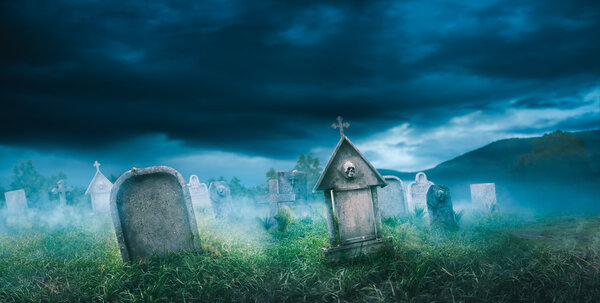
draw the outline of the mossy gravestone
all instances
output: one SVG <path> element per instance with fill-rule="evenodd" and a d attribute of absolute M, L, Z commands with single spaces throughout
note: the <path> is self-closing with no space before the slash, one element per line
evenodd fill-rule
<path fill-rule="evenodd" d="M 110 207 L 116 234 L 123 261 L 128 261 L 147 258 L 153 254 L 164 254 L 170 251 L 191 250 L 195 248 L 195 240 L 198 236 L 197 224 L 188 190 L 181 175 L 175 169 L 164 166 L 157 166 L 147 168 L 133 169 L 123 174 L 115 183 L 111 192 Z"/>
<path fill-rule="evenodd" d="M 452 229 L 457 227 L 450 192 L 448 187 L 444 185 L 431 185 L 427 192 L 427 207 L 429 214 L 430 224 L 433 226 L 437 226 Z"/>

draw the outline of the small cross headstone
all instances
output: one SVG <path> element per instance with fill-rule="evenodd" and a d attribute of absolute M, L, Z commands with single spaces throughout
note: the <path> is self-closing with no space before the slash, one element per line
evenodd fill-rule
<path fill-rule="evenodd" d="M 495 183 L 484 183 L 480 184 L 471 184 L 470 186 L 472 203 L 477 206 L 482 206 L 492 212 L 496 211 L 497 203 L 496 192 L 495 187 Z"/>
<path fill-rule="evenodd" d="M 379 205 L 382 218 L 408 216 L 408 207 L 402 181 L 398 177 L 392 176 L 383 176 L 388 185 L 382 188 L 378 188 L 378 193 Z"/>
<path fill-rule="evenodd" d="M 21 213 L 25 211 L 28 207 L 27 202 L 25 191 L 22 189 L 17 190 L 5 192 L 5 199 L 8 212 L 13 213 Z"/>
<path fill-rule="evenodd" d="M 143 259 L 155 254 L 164 254 L 170 251 L 190 250 L 195 249 L 198 232 L 196 220 L 188 191 L 181 175 L 175 169 L 165 166 L 155 166 L 141 169 L 134 168 L 122 174 L 115 183 L 111 193 L 111 213 L 123 261 Z"/>
<path fill-rule="evenodd" d="M 427 192 L 427 206 L 431 225 L 444 227 L 445 228 L 456 228 L 457 226 L 450 193 L 449 188 L 444 185 L 431 185 Z"/>
<path fill-rule="evenodd" d="M 72 191 L 72 188 L 70 187 L 65 186 L 65 181 L 60 179 L 57 183 L 57 187 L 52 189 L 51 193 L 56 194 L 57 194 L 59 198 L 59 206 L 62 207 L 66 207 L 67 203 L 66 194 Z"/>
<path fill-rule="evenodd" d="M 91 199 L 93 212 L 97 214 L 108 214 L 110 211 L 110 194 L 113 184 L 101 173 L 100 168 L 101 164 L 97 161 L 92 165 L 96 168 L 96 172 L 85 193 L 86 195 L 90 195 Z"/>
<path fill-rule="evenodd" d="M 371 164 L 343 133 L 342 117 L 338 117 L 338 127 L 339 125 L 341 138 L 326 166 L 315 186 L 314 191 L 320 190 L 324 191 L 327 221 L 329 234 L 330 248 L 325 249 L 326 258 L 335 259 L 345 256 L 353 257 L 363 253 L 368 253 L 380 248 L 384 245 L 381 235 L 381 217 L 379 212 L 377 187 L 387 186 L 385 180 Z"/>
<path fill-rule="evenodd" d="M 232 200 L 230 188 L 226 181 L 215 181 L 210 184 L 209 189 L 208 188 L 212 207 L 215 218 L 223 218 L 228 216 L 231 210 L 232 206 Z"/>
<path fill-rule="evenodd" d="M 198 209 L 206 208 L 210 207 L 211 202 L 210 199 L 208 189 L 205 183 L 201 183 L 196 175 L 191 175 L 189 180 L 188 187 L 193 205 Z"/>
<path fill-rule="evenodd" d="M 344 117 L 338 116 L 336 120 L 337 120 L 337 123 L 333 123 L 331 127 L 334 129 L 335 129 L 339 128 L 340 132 L 340 136 L 342 137 L 346 136 L 344 134 L 344 128 L 349 128 L 350 124 L 347 122 L 342 122 Z"/>
<path fill-rule="evenodd" d="M 410 203 L 409 207 L 411 212 L 413 212 L 417 209 L 420 210 L 427 211 L 427 197 L 426 199 L 427 191 L 430 186 L 434 184 L 433 182 L 427 180 L 427 175 L 423 172 L 418 172 L 415 177 L 415 181 L 411 182 L 408 187 L 408 195 L 410 199 Z"/>

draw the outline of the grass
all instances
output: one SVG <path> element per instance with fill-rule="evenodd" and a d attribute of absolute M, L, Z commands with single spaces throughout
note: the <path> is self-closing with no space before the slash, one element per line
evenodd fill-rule
<path fill-rule="evenodd" d="M 406 301 L 529 302 L 600 301 L 600 257 L 598 253 L 600 217 L 558 217 L 524 221 L 498 214 L 464 217 L 459 231 L 453 232 L 429 228 L 426 218 L 420 217 L 387 219 L 383 221 L 384 233 L 393 236 L 392 246 L 376 254 L 338 262 L 324 260 L 321 248 L 328 245 L 326 223 L 321 215 L 293 219 L 286 232 L 265 231 L 260 220 L 249 218 L 245 221 L 216 221 L 210 215 L 198 214 L 200 251 L 174 253 L 140 262 L 122 264 L 110 220 L 90 217 L 70 225 L 47 226 L 34 223 L 15 229 L 5 224 L 0 228 L 0 302 L 71 302 L 75 301 L 144 302 L 160 301 L 201 302 L 375 302 Z"/>

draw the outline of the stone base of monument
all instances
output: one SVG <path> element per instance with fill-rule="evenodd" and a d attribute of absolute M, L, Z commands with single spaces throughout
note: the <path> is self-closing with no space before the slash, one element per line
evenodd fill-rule
<path fill-rule="evenodd" d="M 386 246 L 391 244 L 392 237 L 388 237 L 381 239 L 382 238 L 353 243 L 351 244 L 342 245 L 330 248 L 322 248 L 326 258 L 331 260 L 335 260 L 343 258 L 352 258 L 363 254 L 367 254 L 372 253 Z"/>

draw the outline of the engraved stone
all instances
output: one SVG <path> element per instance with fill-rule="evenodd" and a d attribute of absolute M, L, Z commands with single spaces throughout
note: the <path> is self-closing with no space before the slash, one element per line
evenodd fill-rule
<path fill-rule="evenodd" d="M 209 189 L 209 193 L 214 214 L 215 218 L 223 218 L 229 216 L 231 209 L 232 205 L 232 200 L 230 188 L 226 181 L 215 181 L 210 184 Z"/>
<path fill-rule="evenodd" d="M 378 188 L 378 193 L 379 205 L 382 218 L 408 216 L 408 207 L 402 181 L 398 177 L 392 176 L 383 176 L 388 185 L 383 188 Z"/>
<path fill-rule="evenodd" d="M 28 207 L 27 202 L 25 191 L 22 189 L 17 190 L 5 192 L 5 199 L 8 212 L 13 213 L 21 213 L 25 211 Z"/>
<path fill-rule="evenodd" d="M 496 192 L 495 187 L 495 183 L 484 183 L 480 184 L 470 184 L 472 203 L 477 206 L 482 206 L 491 211 L 495 211 L 497 206 Z"/>
<path fill-rule="evenodd" d="M 440 226 L 447 228 L 456 228 L 455 214 L 453 208 L 450 192 L 448 187 L 444 185 L 431 185 L 427 192 L 427 206 L 431 225 Z"/>
<path fill-rule="evenodd" d="M 189 180 L 188 187 L 193 205 L 198 209 L 203 208 L 207 208 L 211 206 L 211 202 L 209 194 L 208 189 L 205 183 L 201 183 L 196 175 L 191 175 Z"/>
<path fill-rule="evenodd" d="M 413 212 L 417 209 L 427 212 L 427 200 L 426 195 L 428 190 L 430 186 L 434 184 L 433 182 L 427 180 L 427 176 L 422 172 L 418 172 L 415 177 L 415 181 L 411 182 L 408 187 L 409 205 L 409 211 Z"/>

